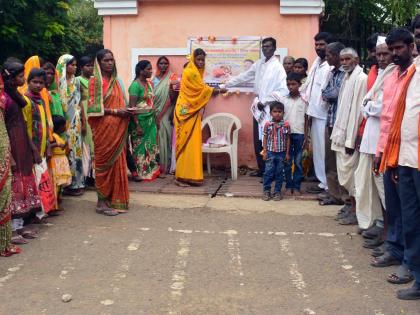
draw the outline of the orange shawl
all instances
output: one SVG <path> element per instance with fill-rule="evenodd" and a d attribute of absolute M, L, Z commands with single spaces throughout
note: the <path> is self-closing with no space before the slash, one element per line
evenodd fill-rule
<path fill-rule="evenodd" d="M 372 87 L 376 80 L 378 75 L 378 67 L 377 65 L 373 65 L 370 70 L 368 74 L 367 83 L 367 91 L 369 91 Z"/>
<path fill-rule="evenodd" d="M 384 150 L 380 167 L 380 172 L 384 172 L 387 168 L 396 168 L 398 165 L 398 161 L 400 148 L 401 136 L 401 127 L 406 105 L 406 99 L 408 87 L 414 74 L 416 70 L 415 65 L 413 64 L 407 69 L 407 74 L 404 80 L 402 90 L 397 101 L 396 108 L 390 128 L 390 132 L 388 138 L 386 146 Z M 419 144 L 419 151 L 420 149 L 420 142 Z M 420 164 L 419 167 L 420 170 Z"/>

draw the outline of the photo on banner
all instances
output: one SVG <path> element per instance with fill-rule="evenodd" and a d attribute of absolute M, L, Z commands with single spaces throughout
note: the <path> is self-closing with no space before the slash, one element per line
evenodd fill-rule
<path fill-rule="evenodd" d="M 204 75 L 205 82 L 211 86 L 217 86 L 227 81 L 229 77 L 235 76 L 249 69 L 257 60 L 261 58 L 261 37 L 239 37 L 235 38 L 229 37 L 207 37 L 209 38 L 193 37 L 189 38 L 189 45 L 191 56 L 195 49 L 200 48 L 204 50 L 207 54 L 206 59 L 206 71 Z M 244 92 L 251 92 L 253 88 L 253 82 L 247 82 L 235 88 L 236 90 Z"/>

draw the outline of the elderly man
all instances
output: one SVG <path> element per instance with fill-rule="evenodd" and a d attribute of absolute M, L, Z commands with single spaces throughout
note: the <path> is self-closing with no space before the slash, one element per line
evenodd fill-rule
<path fill-rule="evenodd" d="M 360 113 L 360 106 L 367 90 L 367 76 L 359 65 L 359 58 L 357 52 L 352 48 L 345 48 L 340 53 L 340 61 L 344 71 L 346 73 L 339 93 L 337 114 L 331 136 L 331 149 L 336 152 L 337 170 L 339 183 L 348 191 L 351 201 L 351 207 L 346 211 L 347 215 L 340 219 L 339 223 L 343 225 L 357 224 L 357 220 L 355 212 L 355 201 L 354 174 L 358 161 L 358 155 L 355 149 L 356 138 L 361 116 Z"/>
<path fill-rule="evenodd" d="M 360 154 L 359 159 L 359 163 L 355 173 L 356 201 L 356 213 L 360 229 L 365 230 L 372 226 L 377 219 L 382 222 L 382 205 L 385 209 L 385 199 L 383 179 L 382 174 L 373 174 L 373 167 L 380 128 L 380 118 L 382 110 L 383 84 L 386 77 L 393 71 L 396 66 L 392 64 L 392 56 L 383 36 L 378 36 L 376 50 L 376 56 L 378 67 L 378 75 L 373 86 L 369 87 L 369 91 L 362 104 L 362 110 L 365 121 L 364 131 L 362 136 L 359 150 Z M 365 241 L 364 247 L 372 248 L 380 245 L 382 241 L 382 235 L 378 235 L 376 239 L 369 241 Z M 378 231 L 382 230 L 381 226 Z"/>
<path fill-rule="evenodd" d="M 253 103 L 252 110 L 254 114 L 253 125 L 254 148 L 258 166 L 258 171 L 250 174 L 252 176 L 262 177 L 265 168 L 263 159 L 260 153 L 262 150 L 262 131 L 265 124 L 270 118 L 270 112 L 269 107 L 265 105 L 270 99 L 272 93 L 277 92 L 285 97 L 288 93 L 286 81 L 286 73 L 278 58 L 274 54 L 276 50 L 276 39 L 271 38 L 265 38 L 262 42 L 262 53 L 265 56 L 252 65 L 250 69 L 236 76 L 229 79 L 224 86 L 230 88 L 238 85 L 242 83 L 250 82 L 254 81 L 254 92 L 256 97 Z"/>
<path fill-rule="evenodd" d="M 315 43 L 315 50 L 318 56 L 312 66 L 305 84 L 302 88 L 302 97 L 309 103 L 307 113 L 311 127 L 311 137 L 313 152 L 313 159 L 315 174 L 320 183 L 317 187 L 311 187 L 306 190 L 310 193 L 320 193 L 327 189 L 327 182 L 325 168 L 325 129 L 328 109 L 326 103 L 322 98 L 321 91 L 325 88 L 328 83 L 331 67 L 326 60 L 326 46 L 333 41 L 331 33 L 321 32 L 314 37 Z"/>
<path fill-rule="evenodd" d="M 285 56 L 283 60 L 283 66 L 286 72 L 286 74 L 290 74 L 288 73 L 293 72 L 294 63 L 295 61 L 294 57 L 290 56 Z"/>

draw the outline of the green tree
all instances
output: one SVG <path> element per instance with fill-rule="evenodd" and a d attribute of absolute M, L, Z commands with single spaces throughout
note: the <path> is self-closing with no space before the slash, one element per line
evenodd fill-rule
<path fill-rule="evenodd" d="M 333 33 L 337 39 L 348 45 L 355 47 L 360 51 L 364 51 L 367 37 L 376 32 L 383 33 L 387 33 L 393 26 L 408 26 L 411 20 L 419 10 L 420 6 L 419 0 L 325 0 L 325 13 L 321 20 L 321 29 Z"/>
<path fill-rule="evenodd" d="M 71 29 L 69 41 L 72 49 L 71 51 L 74 55 L 79 56 L 86 54 L 94 55 L 96 51 L 103 47 L 103 22 L 102 17 L 97 14 L 97 11 L 94 7 L 94 0 L 70 0 L 70 5 L 69 14 L 70 22 L 69 26 Z"/>
<path fill-rule="evenodd" d="M 96 11 L 93 7 L 93 0 L 0 0 L 0 63 L 10 56 L 24 60 L 32 55 L 38 55 L 55 62 L 59 56 L 65 53 L 80 55 L 86 52 L 91 53 L 101 45 L 102 39 L 102 19 L 98 17 Z"/>

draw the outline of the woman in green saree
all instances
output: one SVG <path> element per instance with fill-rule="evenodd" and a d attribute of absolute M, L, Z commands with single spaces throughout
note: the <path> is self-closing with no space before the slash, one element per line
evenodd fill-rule
<path fill-rule="evenodd" d="M 166 56 L 161 56 L 157 62 L 157 71 L 156 75 L 152 80 L 155 93 L 154 104 L 156 115 L 156 123 L 158 128 L 159 158 L 160 169 L 162 173 L 168 173 L 170 169 L 171 163 L 172 139 L 173 131 L 173 127 L 172 123 L 173 119 L 173 110 L 177 96 L 176 87 L 178 84 L 177 75 L 169 70 L 170 63 L 169 60 Z"/>
<path fill-rule="evenodd" d="M 136 76 L 129 88 L 129 107 L 132 108 L 132 112 L 136 114 L 131 121 L 129 126 L 129 130 L 135 163 L 139 177 L 144 181 L 151 181 L 157 178 L 160 173 L 160 168 L 156 158 L 158 158 L 157 129 L 155 118 L 154 103 L 154 93 L 150 78 L 152 74 L 152 67 L 150 62 L 146 60 L 141 60 L 136 66 L 135 70 Z"/>

